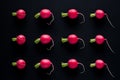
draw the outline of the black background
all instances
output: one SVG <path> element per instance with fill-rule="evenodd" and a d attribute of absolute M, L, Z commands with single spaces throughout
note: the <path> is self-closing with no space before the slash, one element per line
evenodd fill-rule
<path fill-rule="evenodd" d="M 1 35 L 0 42 L 0 80 L 119 80 L 120 78 L 120 53 L 119 55 L 120 49 L 120 36 L 119 38 L 120 30 L 120 26 L 119 22 L 120 16 L 120 11 L 119 9 L 120 5 L 120 1 L 118 0 L 1 0 L 0 3 L 0 28 L 1 26 L 0 33 L 0 37 Z M 73 8 L 74 8 L 81 12 L 85 15 L 86 20 L 85 24 L 78 24 L 80 23 L 71 24 L 70 22 L 66 22 L 65 20 L 61 18 L 60 13 L 63 12 L 67 12 L 67 10 Z M 68 37 L 66 36 L 72 33 L 74 33 L 85 40 L 86 46 L 83 50 L 80 50 L 77 46 L 76 48 L 64 47 L 66 46 L 61 44 L 60 39 L 62 37 Z M 50 34 L 53 38 L 55 42 L 55 47 L 50 51 L 43 51 L 34 45 L 34 40 L 42 34 L 44 34 L 45 33 Z M 47 58 L 51 60 L 55 66 L 55 70 L 53 74 L 49 77 L 41 74 L 36 70 L 34 68 L 34 64 L 38 62 L 43 58 Z M 55 20 L 53 24 L 50 26 L 48 26 L 34 19 L 34 14 L 44 8 L 47 8 L 51 10 L 55 16 Z M 71 58 L 75 58 L 80 62 L 81 62 L 85 65 L 86 71 L 85 73 L 81 74 L 80 75 L 80 70 L 72 71 L 66 70 L 61 68 L 60 63 L 61 62 L 66 62 Z M 104 48 L 100 49 L 96 48 L 96 47 L 89 44 L 89 39 L 95 37 L 96 34 L 101 34 L 105 36 L 109 41 L 113 49 L 116 53 L 115 54 L 111 53 L 107 46 L 105 44 Z M 104 60 L 109 66 L 109 67 L 112 72 L 116 77 L 115 79 L 111 77 L 106 69 L 102 71 L 104 72 L 99 73 L 93 69 L 89 68 L 89 64 L 94 61 L 99 58 L 100 58 Z M 103 9 L 109 16 L 112 22 L 116 27 L 116 29 L 112 28 L 109 24 L 107 20 L 105 19 L 102 21 L 100 23 L 89 18 L 90 13 L 95 11 L 97 9 Z M 24 47 L 20 47 L 16 46 L 11 42 L 11 38 L 18 35 L 19 34 L 24 34 L 27 38 L 27 42 L 25 46 Z M 12 12 L 17 10 L 21 8 L 25 10 L 26 10 L 27 14 L 26 20 L 20 22 L 11 16 L 11 12 Z M 25 59 L 27 63 L 27 67 L 24 71 L 20 71 L 12 67 L 11 64 L 12 61 L 15 61 L 20 58 L 21 58 Z"/>

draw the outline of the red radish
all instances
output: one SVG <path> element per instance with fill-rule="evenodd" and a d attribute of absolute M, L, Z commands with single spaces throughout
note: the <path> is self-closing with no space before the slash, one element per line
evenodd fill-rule
<path fill-rule="evenodd" d="M 103 10 L 99 9 L 98 9 L 94 12 L 96 13 L 91 13 L 90 16 L 91 18 L 96 17 L 98 19 L 102 19 L 106 16 L 107 19 L 110 24 L 114 29 L 115 27 L 110 20 L 107 14 L 107 12 L 106 14 Z"/>
<path fill-rule="evenodd" d="M 17 68 L 21 70 L 25 68 L 26 67 L 26 63 L 25 60 L 21 59 L 17 60 L 16 62 L 12 62 L 12 66 L 16 66 Z"/>
<path fill-rule="evenodd" d="M 34 42 L 36 44 L 38 44 L 40 42 L 44 45 L 46 45 L 50 43 L 52 40 L 52 44 L 49 50 L 52 50 L 50 49 L 54 46 L 54 42 L 50 35 L 46 34 L 44 34 L 39 37 L 41 38 L 37 38 Z"/>
<path fill-rule="evenodd" d="M 83 69 L 83 70 L 82 74 L 85 70 L 85 68 L 83 64 L 78 62 L 76 59 L 69 59 L 67 63 L 62 62 L 61 65 L 64 69 L 64 67 L 69 67 L 71 69 L 76 69 L 78 66 L 78 64 L 82 65 Z"/>
<path fill-rule="evenodd" d="M 96 69 L 102 70 L 100 69 L 102 69 L 106 66 L 107 69 L 112 77 L 114 77 L 114 76 L 111 72 L 108 66 L 103 60 L 99 59 L 98 59 L 94 62 L 96 63 L 91 63 L 90 66 L 91 68 L 96 67 Z"/>
<path fill-rule="evenodd" d="M 34 18 L 35 17 L 37 20 L 40 16 L 42 19 L 49 19 L 52 15 L 52 20 L 51 20 L 49 24 L 48 22 L 49 26 L 54 20 L 54 16 L 52 12 L 48 9 L 42 9 L 39 13 L 35 14 Z"/>
<path fill-rule="evenodd" d="M 78 18 L 79 13 L 83 18 L 83 21 L 80 23 L 84 23 L 85 22 L 85 18 L 83 14 L 79 12 L 75 9 L 69 9 L 67 13 L 62 12 L 61 15 L 63 18 L 68 16 L 70 19 L 74 19 Z"/>
<path fill-rule="evenodd" d="M 26 16 L 26 11 L 22 9 L 17 10 L 16 12 L 12 12 L 12 16 L 16 16 L 17 18 L 21 20 L 25 18 Z"/>
<path fill-rule="evenodd" d="M 101 35 L 96 35 L 96 37 L 92 39 L 90 39 L 90 43 L 94 43 L 94 42 L 99 45 L 102 45 L 106 40 L 107 45 L 111 51 L 111 52 L 115 53 L 114 52 L 109 44 L 107 39 L 103 38 L 105 37 Z"/>
<path fill-rule="evenodd" d="M 83 47 L 82 48 L 86 47 L 85 46 L 84 40 L 82 38 L 78 38 L 77 35 L 73 34 L 71 34 L 66 38 L 61 38 L 62 43 L 66 43 L 67 42 L 72 45 L 73 45 L 77 44 L 80 39 L 83 43 Z"/>
<path fill-rule="evenodd" d="M 52 69 L 49 74 L 51 74 L 54 70 L 54 65 L 52 63 L 49 59 L 43 59 L 38 63 L 34 65 L 36 66 L 34 66 L 36 69 L 40 67 L 43 69 L 49 69 L 52 65 Z"/>
<path fill-rule="evenodd" d="M 12 38 L 12 41 L 16 42 L 14 41 L 16 41 L 18 45 L 22 45 L 25 44 L 26 40 L 26 37 L 24 35 L 20 34 L 21 35 L 16 36 L 18 37 Z"/>

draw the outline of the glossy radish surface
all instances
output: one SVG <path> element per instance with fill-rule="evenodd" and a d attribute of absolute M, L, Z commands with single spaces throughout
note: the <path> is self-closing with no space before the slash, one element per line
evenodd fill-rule
<path fill-rule="evenodd" d="M 96 67 L 98 69 L 103 69 L 105 66 L 105 64 L 103 60 L 98 59 L 98 60 L 95 61 Z"/>
<path fill-rule="evenodd" d="M 67 67 L 71 69 L 75 69 L 79 66 L 77 65 L 81 65 L 83 67 L 83 71 L 81 73 L 85 72 L 85 68 L 83 64 L 79 62 L 75 59 L 69 59 L 67 63 L 62 62 L 61 65 L 62 68 Z"/>
<path fill-rule="evenodd" d="M 35 14 L 34 18 L 35 16 L 36 20 L 39 16 L 40 17 L 43 19 L 47 19 L 51 17 L 52 16 L 52 12 L 48 9 L 42 9 L 39 13 Z"/>
<path fill-rule="evenodd" d="M 21 34 L 20 36 L 19 34 L 16 38 L 12 38 L 12 41 L 16 41 L 18 45 L 22 45 L 25 44 L 26 40 L 26 37 L 25 36 Z"/>
<path fill-rule="evenodd" d="M 91 13 L 90 15 L 91 19 L 92 17 L 96 17 L 97 19 L 101 19 L 105 17 L 105 14 L 103 10 L 98 9 L 98 11 L 97 9 L 95 13 Z"/>
<path fill-rule="evenodd" d="M 67 13 L 62 13 L 64 12 L 61 13 L 62 17 L 67 17 L 67 16 L 71 19 L 76 19 L 78 16 L 79 12 L 75 9 L 69 9 Z"/>
<path fill-rule="evenodd" d="M 90 65 L 91 69 L 92 67 L 96 67 L 98 69 L 103 69 L 105 66 L 105 62 L 103 60 L 99 59 L 98 59 L 94 62 L 96 63 L 91 63 Z"/>
<path fill-rule="evenodd" d="M 41 38 L 38 38 L 34 41 L 37 45 L 40 41 L 42 44 L 49 44 L 50 43 L 52 39 L 50 35 L 46 34 L 44 34 L 39 37 Z"/>
<path fill-rule="evenodd" d="M 104 18 L 105 14 L 103 10 L 97 9 L 99 10 L 96 10 L 95 14 L 97 19 L 101 19 Z"/>
<path fill-rule="evenodd" d="M 78 38 L 75 34 L 72 34 L 68 36 L 68 42 L 71 44 L 76 44 L 77 43 L 79 39 Z"/>
<path fill-rule="evenodd" d="M 48 59 L 43 59 L 33 67 L 37 68 L 41 67 L 42 69 L 46 69 L 50 68 L 50 67 L 52 64 L 50 60 Z"/>
<path fill-rule="evenodd" d="M 49 44 L 51 42 L 51 38 L 50 35 L 45 34 L 41 36 L 40 39 L 41 43 L 44 44 Z"/>
<path fill-rule="evenodd" d="M 78 11 L 75 9 L 72 9 L 68 10 L 68 17 L 71 19 L 76 19 L 78 16 Z"/>
<path fill-rule="evenodd" d="M 62 38 L 62 42 L 65 43 L 65 42 L 69 42 L 69 44 L 76 44 L 77 43 L 79 39 L 78 38 L 75 34 L 71 34 L 66 38 Z"/>
<path fill-rule="evenodd" d="M 26 67 L 26 63 L 25 60 L 21 59 L 17 60 L 16 62 L 12 62 L 12 66 L 15 66 L 19 69 L 24 69 Z"/>
<path fill-rule="evenodd" d="M 75 59 L 72 59 L 68 60 L 68 67 L 72 69 L 76 69 L 78 66 L 78 61 Z"/>
<path fill-rule="evenodd" d="M 40 62 L 41 68 L 45 69 L 50 68 L 51 64 L 51 61 L 48 59 L 42 59 Z"/>
<path fill-rule="evenodd" d="M 19 19 L 24 19 L 26 16 L 26 11 L 22 9 L 17 10 L 19 11 L 13 12 L 12 11 L 12 15 L 15 16 Z"/>
<path fill-rule="evenodd" d="M 103 44 L 105 42 L 105 38 L 101 35 L 97 35 L 95 38 L 97 44 Z"/>
<path fill-rule="evenodd" d="M 46 19 L 50 18 L 51 16 L 51 11 L 48 9 L 42 9 L 40 12 L 40 14 L 41 18 Z"/>
<path fill-rule="evenodd" d="M 90 39 L 90 43 L 92 43 L 96 42 L 96 44 L 100 45 L 104 43 L 105 41 L 105 40 L 104 36 L 100 35 L 96 35 L 96 37 L 92 39 Z"/>

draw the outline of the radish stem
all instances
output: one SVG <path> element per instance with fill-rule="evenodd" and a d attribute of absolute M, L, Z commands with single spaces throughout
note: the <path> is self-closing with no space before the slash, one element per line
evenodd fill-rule
<path fill-rule="evenodd" d="M 61 65 L 63 68 L 68 66 L 68 63 L 66 63 L 62 62 Z"/>
<path fill-rule="evenodd" d="M 16 16 L 18 14 L 16 12 L 12 12 L 12 16 Z"/>
<path fill-rule="evenodd" d="M 61 41 L 63 43 L 67 42 L 69 40 L 66 38 L 62 38 Z"/>
<path fill-rule="evenodd" d="M 40 38 L 38 38 L 33 42 L 36 44 L 38 44 L 40 42 Z"/>
<path fill-rule="evenodd" d="M 18 38 L 12 38 L 12 40 L 14 43 L 17 39 Z"/>
<path fill-rule="evenodd" d="M 16 66 L 18 64 L 16 62 L 12 62 L 12 66 Z"/>
<path fill-rule="evenodd" d="M 66 13 L 62 12 L 61 15 L 63 18 L 68 16 L 68 13 Z"/>
<path fill-rule="evenodd" d="M 90 15 L 90 19 L 91 18 L 95 17 L 95 13 L 91 13 Z"/>
<path fill-rule="evenodd" d="M 34 17 L 37 19 L 39 18 L 40 14 L 41 13 L 36 13 Z"/>
<path fill-rule="evenodd" d="M 95 63 L 91 63 L 90 66 L 92 68 L 96 66 Z"/>
<path fill-rule="evenodd" d="M 94 39 L 90 39 L 90 43 L 93 43 L 97 40 Z"/>
<path fill-rule="evenodd" d="M 35 67 L 35 69 L 39 68 L 40 64 L 41 63 L 37 63 L 34 67 Z"/>

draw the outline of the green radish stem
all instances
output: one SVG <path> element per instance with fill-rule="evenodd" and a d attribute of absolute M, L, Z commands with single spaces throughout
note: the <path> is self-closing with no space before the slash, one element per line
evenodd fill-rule
<path fill-rule="evenodd" d="M 68 39 L 66 38 L 61 38 L 61 42 L 64 43 L 68 41 Z"/>
<path fill-rule="evenodd" d="M 91 13 L 90 15 L 90 19 L 91 18 L 95 17 L 95 13 Z"/>
<path fill-rule="evenodd" d="M 61 65 L 63 68 L 68 66 L 68 63 L 66 63 L 62 62 Z"/>
<path fill-rule="evenodd" d="M 18 14 L 16 12 L 12 12 L 12 16 L 16 16 Z"/>
<path fill-rule="evenodd" d="M 96 66 L 95 63 L 91 63 L 90 66 L 92 68 Z"/>
<path fill-rule="evenodd" d="M 38 44 L 40 42 L 40 38 L 38 38 L 33 42 L 36 44 Z"/>
<path fill-rule="evenodd" d="M 38 64 L 35 64 L 34 68 L 35 66 L 35 69 L 39 68 L 40 64 L 41 63 L 36 63 Z"/>
<path fill-rule="evenodd" d="M 40 14 L 41 13 L 36 13 L 34 17 L 37 19 L 39 18 Z"/>
<path fill-rule="evenodd" d="M 90 39 L 90 43 L 94 43 L 95 41 L 95 39 Z"/>
<path fill-rule="evenodd" d="M 68 13 L 66 13 L 62 12 L 61 15 L 63 18 L 68 16 Z"/>
<path fill-rule="evenodd" d="M 18 64 L 16 62 L 12 62 L 12 66 L 16 66 Z"/>
<path fill-rule="evenodd" d="M 12 38 L 12 40 L 14 43 L 17 39 L 18 38 Z"/>

